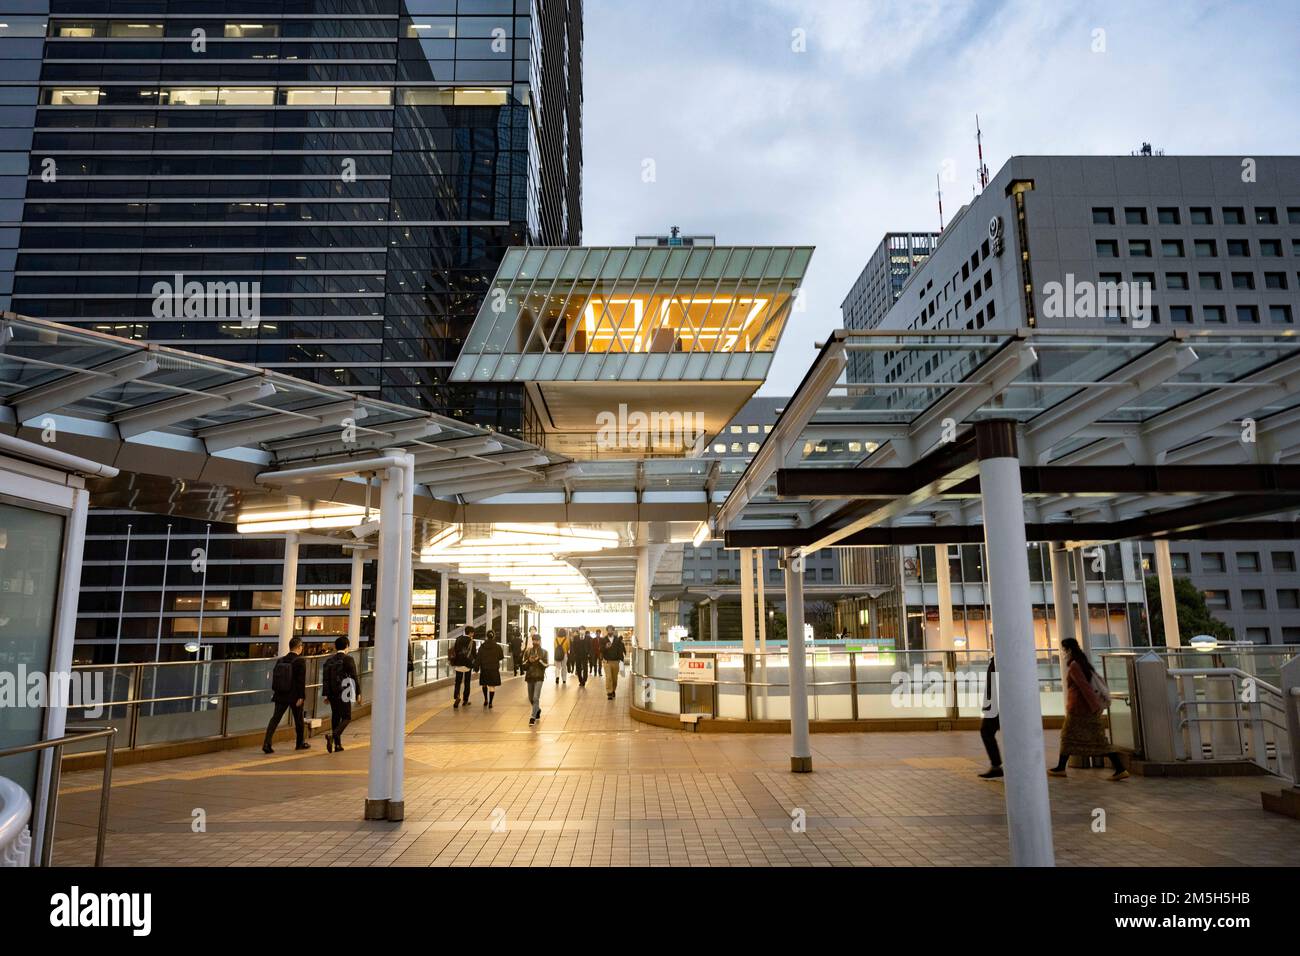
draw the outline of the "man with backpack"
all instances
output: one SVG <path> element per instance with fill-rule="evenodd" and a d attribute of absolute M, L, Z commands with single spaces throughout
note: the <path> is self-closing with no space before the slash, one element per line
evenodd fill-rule
<path fill-rule="evenodd" d="M 359 678 L 355 661 L 347 652 L 349 641 L 347 637 L 338 637 L 335 642 L 336 653 L 325 661 L 322 670 L 323 695 L 331 707 L 331 720 L 330 731 L 326 737 L 327 752 L 344 751 L 341 741 L 343 731 L 350 722 L 352 715 L 352 704 L 360 702 Z"/>
<path fill-rule="evenodd" d="M 310 749 L 310 744 L 305 741 L 304 707 L 306 691 L 306 661 L 301 655 L 303 640 L 295 635 L 290 641 L 289 653 L 276 661 L 273 667 L 271 688 L 274 707 L 273 715 L 267 727 L 263 749 L 263 753 L 273 753 L 272 738 L 286 710 L 291 710 L 296 732 L 296 750 Z"/>

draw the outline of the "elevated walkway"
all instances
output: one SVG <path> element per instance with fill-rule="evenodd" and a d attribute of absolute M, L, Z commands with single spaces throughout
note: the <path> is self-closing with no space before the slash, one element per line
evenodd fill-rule
<path fill-rule="evenodd" d="M 246 748 L 122 768 L 115 777 L 107 865 L 490 866 L 643 865 L 967 865 L 1009 863 L 1003 785 L 977 779 L 985 760 L 977 733 L 818 735 L 813 739 L 816 773 L 790 775 L 788 738 L 780 735 L 690 735 L 633 722 L 628 711 L 632 686 L 624 682 L 614 703 L 591 681 L 583 691 L 571 676 L 567 685 L 544 685 L 542 721 L 531 727 L 523 681 L 506 677 L 492 710 L 483 709 L 477 685 L 468 708 L 452 709 L 449 693 L 437 691 L 411 699 L 406 722 L 406 819 L 400 823 L 361 821 L 356 811 L 366 791 L 369 719 L 348 729 L 345 753 L 328 755 L 318 737 L 309 752 L 281 751 L 270 757 Z M 1071 770 L 1069 779 L 1050 781 L 1054 833 L 1060 865 L 1300 865 L 1300 822 L 1260 810 L 1258 780 L 1226 778 L 1105 780 L 1105 771 Z M 93 858 L 97 774 L 81 771 L 64 776 L 54 864 L 85 865 Z M 1093 832 L 1093 810 L 1106 808 L 1106 833 Z M 1044 763 L 1055 756 L 1055 733 L 1043 739 Z"/>

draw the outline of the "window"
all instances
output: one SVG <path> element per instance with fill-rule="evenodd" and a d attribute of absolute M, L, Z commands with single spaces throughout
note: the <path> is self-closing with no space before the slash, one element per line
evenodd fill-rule
<path fill-rule="evenodd" d="M 1190 572 L 1190 562 L 1188 553 L 1171 553 L 1170 557 L 1171 571 L 1179 573 L 1186 573 Z"/>
<path fill-rule="evenodd" d="M 1096 256 L 1099 258 L 1118 258 L 1118 242 L 1115 240 L 1097 240 L 1095 243 Z"/>
<path fill-rule="evenodd" d="M 1208 225 L 1213 224 L 1212 213 L 1210 207 L 1191 207 L 1189 211 L 1191 224 L 1196 225 Z"/>
<path fill-rule="evenodd" d="M 1276 225 L 1278 222 L 1277 212 L 1275 208 L 1269 207 L 1256 207 L 1254 211 L 1255 213 L 1255 221 L 1257 225 Z"/>
<path fill-rule="evenodd" d="M 1180 224 L 1179 210 L 1175 207 L 1159 207 L 1157 210 L 1157 220 L 1160 225 L 1176 225 Z"/>
<path fill-rule="evenodd" d="M 1259 324 L 1259 317 L 1257 307 L 1250 305 L 1238 305 L 1236 308 L 1236 318 L 1239 323 L 1254 324 Z"/>
<path fill-rule="evenodd" d="M 820 579 L 824 582 L 831 582 L 834 578 L 834 569 L 829 567 L 824 567 L 820 569 Z"/>
<path fill-rule="evenodd" d="M 391 89 L 369 88 L 338 88 L 336 101 L 337 105 L 390 106 L 392 101 L 392 93 Z"/>
<path fill-rule="evenodd" d="M 1196 257 L 1206 258 L 1207 257 L 1215 257 L 1217 254 L 1217 248 L 1214 240 L 1202 240 L 1194 240 L 1194 253 Z"/>
<path fill-rule="evenodd" d="M 1170 315 L 1170 322 L 1174 324 L 1191 324 L 1193 321 L 1191 307 L 1186 305 L 1174 305 L 1169 307 Z"/>
<path fill-rule="evenodd" d="M 290 106 L 304 106 L 335 105 L 335 90 L 331 88 L 308 89 L 304 88 L 282 89 L 280 91 L 280 97 L 282 104 Z"/>
<path fill-rule="evenodd" d="M 1239 572 L 1247 572 L 1254 573 L 1260 571 L 1260 557 L 1259 553 L 1253 552 L 1238 552 L 1236 555 L 1236 567 Z"/>
<path fill-rule="evenodd" d="M 97 88 L 48 88 L 43 91 L 42 101 L 48 105 L 61 106 L 94 106 L 98 104 L 102 92 Z"/>
<path fill-rule="evenodd" d="M 224 27 L 224 35 L 228 38 L 243 38 L 247 39 L 262 38 L 271 38 L 279 36 L 279 23 L 226 23 Z"/>
<path fill-rule="evenodd" d="M 1252 290 L 1255 288 L 1254 279 L 1254 274 L 1247 272 L 1234 272 L 1232 275 L 1232 287 L 1235 289 Z"/>
<path fill-rule="evenodd" d="M 1257 644 L 1268 644 L 1270 641 L 1270 629 L 1266 627 L 1254 627 L 1246 629 L 1246 637 L 1247 641 Z"/>
<path fill-rule="evenodd" d="M 1110 208 L 1102 208 L 1094 207 L 1092 210 L 1092 220 L 1093 224 L 1102 225 L 1115 225 L 1114 211 Z"/>
<path fill-rule="evenodd" d="M 1189 290 L 1188 277 L 1186 273 L 1166 273 L 1166 289 L 1171 290 Z"/>
<path fill-rule="evenodd" d="M 1203 320 L 1207 323 L 1226 323 L 1226 312 L 1224 307 L 1220 305 L 1207 305 L 1203 307 Z"/>
<path fill-rule="evenodd" d="M 275 105 L 275 92 L 273 88 L 222 88 L 218 98 L 219 105 L 228 106 L 263 105 Z"/>
<path fill-rule="evenodd" d="M 687 569 L 682 571 L 682 579 L 683 583 L 694 582 L 695 578 L 695 571 L 692 569 Z"/>
<path fill-rule="evenodd" d="M 701 569 L 698 573 L 698 577 L 701 582 L 711 582 L 713 579 L 713 570 L 705 568 L 707 569 Z"/>
<path fill-rule="evenodd" d="M 1139 207 L 1127 207 L 1125 210 L 1125 221 L 1127 225 L 1147 225 L 1147 213 L 1145 208 Z"/>
<path fill-rule="evenodd" d="M 1242 608 L 1246 610 L 1266 610 L 1264 590 L 1253 589 L 1246 589 L 1242 591 Z"/>
<path fill-rule="evenodd" d="M 1265 272 L 1264 277 L 1265 283 L 1264 288 L 1273 290 L 1285 290 L 1287 286 L 1286 274 L 1281 272 Z"/>
<path fill-rule="evenodd" d="M 1260 255 L 1263 257 L 1282 257 L 1282 245 L 1280 240 L 1276 239 L 1260 239 Z"/>
<path fill-rule="evenodd" d="M 1276 304 L 1268 306 L 1270 323 L 1277 324 L 1292 324 L 1292 313 L 1290 304 Z"/>
<path fill-rule="evenodd" d="M 1185 257 L 1184 246 L 1182 240 L 1161 240 L 1161 252 L 1163 256 L 1170 257 Z"/>
<path fill-rule="evenodd" d="M 1149 240 L 1129 240 L 1128 245 L 1128 255 L 1132 257 L 1151 257 L 1151 244 Z"/>
<path fill-rule="evenodd" d="M 1198 274 L 1198 280 L 1199 288 L 1203 290 L 1220 290 L 1222 287 L 1220 274 L 1216 272 L 1202 272 Z"/>
<path fill-rule="evenodd" d="M 1278 609 L 1283 610 L 1293 610 L 1300 609 L 1300 590 L 1294 589 L 1279 589 L 1276 593 L 1276 600 Z"/>
<path fill-rule="evenodd" d="M 1287 213 L 1288 217 L 1288 223 L 1292 225 L 1300 225 L 1300 207 L 1288 207 Z"/>
<path fill-rule="evenodd" d="M 1250 257 L 1250 252 L 1248 240 L 1242 239 L 1229 239 L 1227 242 L 1227 251 L 1229 257 Z"/>
<path fill-rule="evenodd" d="M 1225 557 L 1223 553 L 1219 552 L 1206 552 L 1202 554 L 1202 564 L 1203 572 L 1208 573 L 1224 573 L 1226 570 Z"/>
<path fill-rule="evenodd" d="M 1245 225 L 1244 210 L 1240 207 L 1225 207 L 1223 210 L 1223 223 L 1226 225 Z"/>
<path fill-rule="evenodd" d="M 142 23 L 130 21 L 109 21 L 109 36 L 117 38 L 129 38 L 162 37 L 164 32 L 162 23 Z"/>
<path fill-rule="evenodd" d="M 1287 644 L 1300 643 L 1300 627 L 1282 627 L 1282 643 Z"/>
<path fill-rule="evenodd" d="M 160 90 L 159 105 L 164 106 L 206 106 L 217 105 L 220 93 L 219 88 L 197 88 L 193 87 L 175 88 L 164 87 Z"/>
<path fill-rule="evenodd" d="M 1223 610 L 1230 609 L 1229 593 L 1225 590 L 1217 589 L 1211 589 L 1204 592 L 1207 608 L 1219 610 Z"/>
<path fill-rule="evenodd" d="M 1294 553 L 1289 551 L 1275 551 L 1271 553 L 1271 565 L 1274 572 L 1295 572 L 1296 568 L 1296 562 Z"/>
<path fill-rule="evenodd" d="M 106 21 L 81 20 L 50 21 L 50 36 L 62 38 L 88 38 L 107 35 L 107 25 Z"/>

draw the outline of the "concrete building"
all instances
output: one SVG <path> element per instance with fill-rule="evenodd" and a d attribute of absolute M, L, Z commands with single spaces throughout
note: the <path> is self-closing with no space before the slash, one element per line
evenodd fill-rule
<path fill-rule="evenodd" d="M 979 196 L 960 209 L 925 262 L 910 275 L 897 300 L 874 327 L 884 330 L 1001 331 L 1023 328 L 1125 332 L 1127 328 L 1206 329 L 1291 332 L 1300 302 L 1300 157 L 1012 157 Z M 1295 547 L 1289 542 L 1177 543 L 1175 573 L 1187 576 L 1208 595 L 1213 612 L 1232 626 L 1239 640 L 1279 643 L 1300 640 Z M 971 359 L 902 348 L 895 351 L 865 351 L 849 367 L 850 381 L 863 385 L 936 380 L 956 374 Z M 1146 641 L 1137 617 L 1142 603 L 1141 568 L 1131 551 L 1118 551 L 1106 565 L 1108 575 L 1120 570 L 1127 609 L 1114 618 L 1129 621 L 1135 643 Z M 913 555 L 888 562 L 886 573 L 908 591 L 902 605 L 935 613 L 919 579 L 909 584 L 903 567 L 925 568 L 925 556 Z M 1206 436 L 1224 444 L 1239 443 L 1243 460 L 1271 461 L 1266 444 L 1241 443 L 1242 429 L 1235 425 Z M 1077 464 L 1101 463 L 1087 441 L 1080 439 L 1067 460 Z M 1195 388 L 1172 394 L 1173 402 L 1193 398 Z M 894 403 L 910 400 L 906 391 L 892 393 Z M 1051 588 L 1044 585 L 1043 621 Z"/>
<path fill-rule="evenodd" d="M 841 304 L 842 319 L 845 329 L 870 329 L 878 327 L 898 298 L 912 273 L 929 257 L 938 243 L 939 232 L 888 232 L 871 256 Z M 865 369 L 856 354 L 850 361 L 849 380 L 854 382 Z"/>

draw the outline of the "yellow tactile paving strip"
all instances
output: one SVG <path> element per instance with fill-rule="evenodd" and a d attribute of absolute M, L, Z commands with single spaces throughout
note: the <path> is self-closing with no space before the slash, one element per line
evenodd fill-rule
<path fill-rule="evenodd" d="M 366 784 L 368 720 L 350 727 L 345 754 L 328 755 L 318 737 L 311 752 L 266 754 L 248 749 L 120 768 L 115 777 L 107 862 L 111 865 L 467 866 L 576 865 L 724 866 L 969 865 L 1007 862 L 1002 786 L 975 778 L 984 756 L 976 733 L 814 734 L 814 774 L 789 774 L 787 738 L 777 735 L 695 735 L 638 724 L 628 717 L 625 685 L 612 703 L 596 683 L 581 691 L 572 679 L 567 686 L 546 685 L 542 721 L 530 727 L 524 684 L 507 680 L 490 711 L 481 706 L 476 687 L 469 708 L 452 709 L 449 690 L 412 699 L 407 722 L 406 820 L 401 825 L 360 820 Z M 1262 812 L 1258 792 L 1271 783 L 1264 778 L 1133 779 L 1112 785 L 1101 771 L 1071 771 L 1071 779 L 1051 781 L 1058 863 L 1065 865 L 1300 865 L 1300 822 Z M 99 777 L 90 771 L 65 776 L 55 862 L 70 865 L 91 862 Z M 1106 812 L 1106 831 L 1093 832 L 1096 809 Z M 195 809 L 206 817 L 206 830 L 195 833 Z M 1048 733 L 1044 753 L 1055 750 L 1055 733 Z"/>

